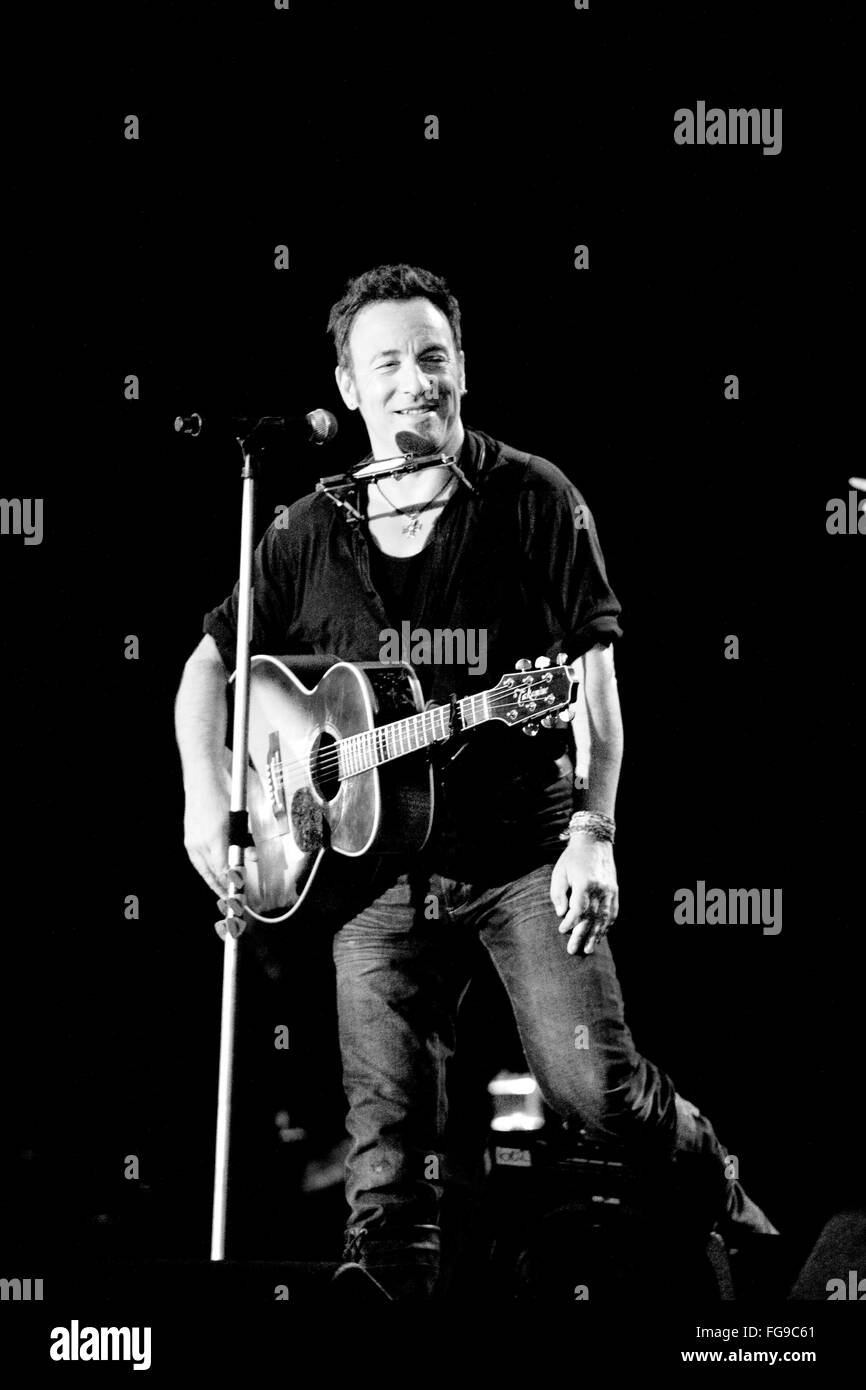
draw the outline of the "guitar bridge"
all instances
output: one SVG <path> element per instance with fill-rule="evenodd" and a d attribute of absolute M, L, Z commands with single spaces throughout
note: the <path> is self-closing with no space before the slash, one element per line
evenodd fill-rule
<path fill-rule="evenodd" d="M 278 731 L 273 731 L 269 736 L 268 752 L 264 772 L 265 787 L 273 813 L 281 831 L 288 829 L 288 820 L 284 788 L 283 764 Z"/>

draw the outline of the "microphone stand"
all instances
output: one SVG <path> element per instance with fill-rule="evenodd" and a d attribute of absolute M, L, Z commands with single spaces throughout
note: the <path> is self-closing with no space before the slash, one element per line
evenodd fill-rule
<path fill-rule="evenodd" d="M 248 434 L 236 436 L 242 453 L 242 501 L 234 700 L 228 862 L 228 885 L 224 920 L 215 925 L 224 942 L 215 1158 L 210 1260 L 224 1260 L 236 1012 L 239 939 L 244 929 L 245 850 L 252 842 L 248 827 L 247 802 L 250 661 L 255 499 L 259 443 L 255 433 L 266 423 L 261 419 Z"/>

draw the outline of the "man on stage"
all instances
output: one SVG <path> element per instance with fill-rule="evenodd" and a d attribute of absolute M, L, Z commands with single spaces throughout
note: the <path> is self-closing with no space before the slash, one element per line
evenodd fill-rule
<path fill-rule="evenodd" d="M 375 461 L 409 452 L 456 455 L 459 473 L 443 463 L 396 479 L 359 478 L 352 497 L 361 521 L 316 492 L 291 505 L 285 525 L 271 525 L 255 552 L 253 653 L 334 655 L 348 661 L 379 661 L 387 633 L 404 631 L 484 633 L 486 678 L 468 663 L 416 666 L 425 697 L 437 704 L 490 687 L 520 659 L 583 658 L 589 775 L 577 786 L 568 725 L 529 738 L 498 723 L 486 724 L 437 759 L 437 816 L 429 843 L 416 856 L 370 858 L 352 871 L 363 880 L 362 906 L 334 932 L 340 1040 L 351 1146 L 347 1164 L 348 1227 L 344 1257 L 366 1267 L 393 1297 L 431 1293 L 438 1273 L 441 1187 L 428 1160 L 442 1154 L 446 1109 L 445 1076 L 472 937 L 483 942 L 508 993 L 528 1063 L 550 1108 L 599 1136 L 627 1142 L 635 1152 L 694 1165 L 721 1229 L 774 1233 L 772 1225 L 725 1170 L 725 1153 L 707 1119 L 677 1094 L 673 1081 L 637 1051 L 627 1027 L 607 934 L 618 913 L 614 813 L 623 742 L 614 660 L 621 608 L 608 581 L 594 520 L 579 491 L 555 465 L 462 424 L 461 407 L 467 384 L 459 306 L 440 277 L 414 266 L 378 266 L 354 280 L 330 313 L 341 399 L 363 417 Z M 229 791 L 223 764 L 226 728 L 226 679 L 235 661 L 236 593 L 204 618 L 204 637 L 186 665 L 176 707 L 186 795 L 185 843 L 192 862 L 216 894 L 225 893 Z M 573 1045 L 577 1026 L 587 1028 L 588 1048 Z M 433 893 L 439 911 L 432 921 L 424 909 Z"/>

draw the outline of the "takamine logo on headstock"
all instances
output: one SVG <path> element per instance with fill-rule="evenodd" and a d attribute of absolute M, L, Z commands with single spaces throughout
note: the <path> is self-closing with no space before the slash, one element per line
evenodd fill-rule
<path fill-rule="evenodd" d="M 554 667 L 548 657 L 537 657 L 534 670 L 528 658 L 517 662 L 515 673 L 504 676 L 489 696 L 489 716 L 512 725 L 523 724 L 525 733 L 537 734 L 539 721 L 544 727 L 555 727 L 558 721 L 551 718 L 561 711 L 560 720 L 564 722 L 571 717 L 567 710 L 573 685 L 577 682 L 577 675 L 564 654 L 560 654 Z"/>

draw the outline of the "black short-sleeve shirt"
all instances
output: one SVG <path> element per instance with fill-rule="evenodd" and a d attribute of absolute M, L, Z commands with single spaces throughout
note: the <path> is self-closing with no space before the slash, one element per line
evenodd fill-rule
<path fill-rule="evenodd" d="M 380 661 L 385 643 L 407 623 L 432 635 L 439 629 L 467 633 L 464 665 L 415 665 L 426 699 L 446 704 L 451 694 L 477 694 L 495 685 L 520 657 L 555 656 L 563 650 L 571 661 L 598 643 L 607 644 L 621 635 L 619 603 L 609 583 L 594 520 L 578 488 L 550 461 L 514 449 L 477 430 L 467 430 L 458 462 L 475 492 L 461 484 L 445 503 L 409 584 L 385 582 L 386 572 L 365 527 L 319 492 L 300 498 L 268 528 L 255 552 L 252 653 L 333 655 L 344 660 Z M 503 881 L 556 858 L 562 847 L 557 838 L 573 805 L 571 770 L 566 757 L 570 731 L 542 731 L 534 738 L 492 722 L 468 734 L 459 756 L 444 761 L 439 772 L 434 837 L 425 852 L 431 868 L 471 881 Z M 236 587 L 232 596 L 205 616 L 203 629 L 212 636 L 229 671 L 235 663 Z M 400 605 L 401 588 L 410 611 L 388 611 L 372 575 L 377 573 L 392 610 Z M 363 482 L 354 503 L 364 515 Z"/>

